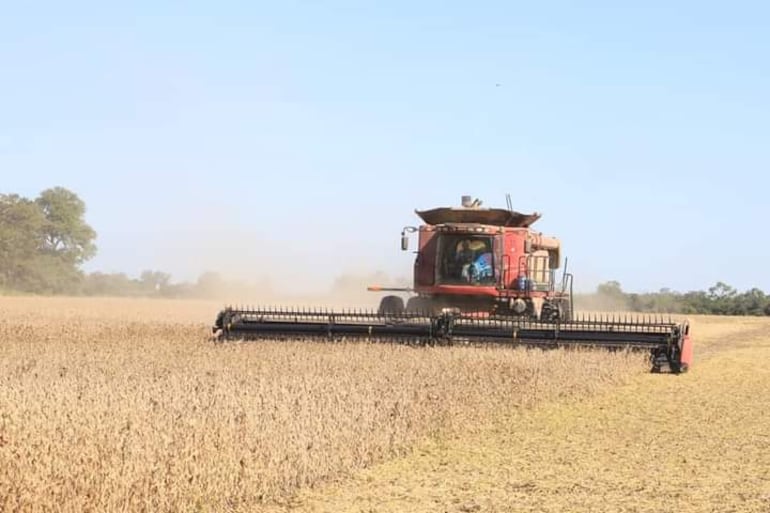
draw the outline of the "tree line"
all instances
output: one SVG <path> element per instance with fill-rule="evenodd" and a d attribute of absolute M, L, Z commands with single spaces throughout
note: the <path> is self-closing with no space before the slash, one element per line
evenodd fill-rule
<path fill-rule="evenodd" d="M 770 295 L 765 294 L 762 290 L 755 288 L 742 292 L 721 281 L 705 291 L 676 292 L 666 288 L 656 292 L 642 293 L 628 293 L 622 290 L 620 283 L 616 281 L 609 281 L 598 286 L 594 293 L 577 295 L 575 299 L 578 309 L 621 310 L 636 312 L 689 314 L 736 315 L 763 316 L 770 315 Z"/>
<path fill-rule="evenodd" d="M 269 283 L 247 284 L 228 281 L 215 272 L 205 272 L 194 282 L 172 283 L 170 274 L 155 270 L 146 270 L 134 279 L 123 273 L 83 272 L 80 266 L 96 255 L 96 232 L 85 220 L 86 205 L 75 193 L 60 186 L 42 191 L 34 200 L 15 194 L 0 194 L 0 292 L 11 293 L 111 296 L 208 297 L 270 293 Z M 594 293 L 576 295 L 576 308 L 584 309 L 691 314 L 742 315 L 770 315 L 770 297 L 757 287 L 741 292 L 721 281 L 705 291 L 676 292 L 668 289 L 647 293 L 626 293 L 618 281 L 609 281 L 598 286 Z M 345 277 L 338 277 L 333 288 L 345 291 L 358 285 L 358 280 L 348 284 Z"/>
<path fill-rule="evenodd" d="M 0 293 L 19 293 L 73 295 L 190 297 L 218 297 L 229 293 L 246 294 L 252 289 L 265 290 L 266 283 L 252 285 L 227 281 L 216 272 L 204 272 L 195 282 L 172 283 L 170 274 L 155 270 L 145 270 L 135 279 L 123 273 L 84 272 L 80 266 L 97 254 L 96 231 L 85 221 L 86 205 L 74 192 L 62 187 L 45 189 L 33 200 L 16 194 L 0 194 Z"/>

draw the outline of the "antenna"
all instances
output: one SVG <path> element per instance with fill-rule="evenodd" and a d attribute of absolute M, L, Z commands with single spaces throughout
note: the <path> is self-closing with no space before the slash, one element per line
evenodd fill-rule
<path fill-rule="evenodd" d="M 506 193 L 506 201 L 508 209 L 508 210 L 512 212 L 513 210 L 512 206 L 512 202 L 510 193 Z"/>

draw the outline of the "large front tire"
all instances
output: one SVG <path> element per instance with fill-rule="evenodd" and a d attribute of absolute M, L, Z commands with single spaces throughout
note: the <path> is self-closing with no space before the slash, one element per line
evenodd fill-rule
<path fill-rule="evenodd" d="M 399 315 L 403 313 L 405 309 L 404 302 L 402 298 L 398 296 L 384 296 L 381 301 L 377 312 L 381 315 Z"/>
<path fill-rule="evenodd" d="M 406 304 L 406 311 L 409 313 L 414 313 L 427 315 L 432 316 L 434 312 L 433 304 L 430 298 L 424 297 L 416 296 L 409 298 Z"/>

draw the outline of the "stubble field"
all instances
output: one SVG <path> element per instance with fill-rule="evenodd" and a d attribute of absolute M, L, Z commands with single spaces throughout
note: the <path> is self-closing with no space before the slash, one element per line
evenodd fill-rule
<path fill-rule="evenodd" d="M 680 377 L 648 375 L 644 356 L 619 353 L 456 348 L 414 348 L 391 345 L 282 342 L 213 344 L 208 326 L 220 305 L 206 302 L 102 299 L 0 298 L 0 511 L 258 511 L 262 510 L 373 511 L 555 511 L 579 497 L 588 511 L 603 509 L 591 506 L 592 486 L 612 478 L 635 479 L 633 466 L 617 474 L 604 471 L 608 454 L 633 455 L 650 449 L 619 428 L 603 434 L 600 446 L 590 435 L 613 423 L 641 422 L 638 437 L 652 436 L 641 416 L 652 401 L 659 400 L 666 415 L 654 421 L 662 428 L 686 425 L 691 406 L 677 402 L 699 371 Z M 736 390 L 736 421 L 751 436 L 739 455 L 720 442 L 723 451 L 756 469 L 744 498 L 727 503 L 764 507 L 768 435 L 756 432 L 767 418 L 760 387 L 770 384 L 766 372 L 746 373 Z M 696 318 L 700 355 L 708 362 L 730 354 L 739 370 L 747 354 L 766 359 L 756 365 L 767 367 L 767 323 L 762 320 Z M 666 511 L 652 499 L 605 511 Z M 683 463 L 668 463 L 664 452 L 659 453 L 665 472 L 681 472 Z M 655 477 L 675 500 L 679 489 L 661 475 Z M 643 474 L 636 481 L 642 497 L 651 497 Z M 616 412 L 618 400 L 635 405 L 635 412 Z M 598 444 L 582 453 L 565 441 Z M 646 387 L 668 391 L 666 397 L 647 397 Z M 662 439 L 645 441 L 661 447 L 670 442 Z M 723 376 L 722 390 L 729 389 L 730 376 Z M 686 438 L 682 458 L 690 458 Z M 724 340 L 735 341 L 727 352 Z M 713 433 L 712 442 L 726 434 Z"/>

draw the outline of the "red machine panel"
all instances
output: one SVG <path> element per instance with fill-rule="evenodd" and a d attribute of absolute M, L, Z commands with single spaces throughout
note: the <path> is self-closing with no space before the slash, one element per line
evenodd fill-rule
<path fill-rule="evenodd" d="M 432 286 L 435 282 L 435 268 L 437 245 L 436 231 L 428 227 L 421 227 L 419 231 L 418 252 L 414 267 L 414 286 L 419 287 Z"/>

